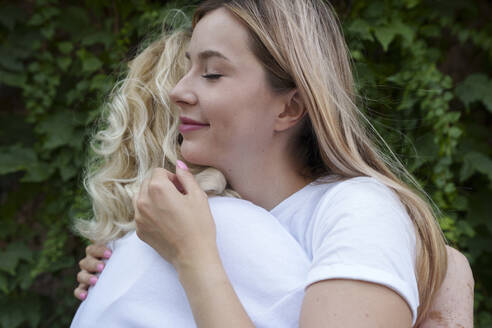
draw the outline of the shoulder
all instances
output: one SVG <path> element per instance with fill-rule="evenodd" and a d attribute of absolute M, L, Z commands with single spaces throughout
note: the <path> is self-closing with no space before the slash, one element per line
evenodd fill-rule
<path fill-rule="evenodd" d="M 364 281 L 388 287 L 405 299 L 413 313 L 414 323 L 419 300 L 415 273 L 416 245 L 415 230 L 411 219 L 396 193 L 383 183 L 372 177 L 358 177 L 337 182 L 327 189 L 319 201 L 313 216 L 312 241 L 313 264 L 308 275 L 308 284 L 327 279 L 344 279 Z"/>
<path fill-rule="evenodd" d="M 332 188 L 328 188 L 319 201 L 314 213 L 314 218 L 320 225 L 333 224 L 344 222 L 362 228 L 369 225 L 374 228 L 379 226 L 387 230 L 393 228 L 395 229 L 412 230 L 413 225 L 405 207 L 398 196 L 396 192 L 377 179 L 372 177 L 357 177 L 337 182 Z"/>
<path fill-rule="evenodd" d="M 382 204 L 388 205 L 388 201 L 393 204 L 401 203 L 396 193 L 382 182 L 373 177 L 361 176 L 363 177 L 356 177 L 337 182 L 335 184 L 332 188 L 328 188 L 320 200 L 318 207 L 334 206 L 333 200 L 338 202 L 342 201 L 346 205 L 352 205 L 356 207 L 369 204 L 375 205 Z"/>

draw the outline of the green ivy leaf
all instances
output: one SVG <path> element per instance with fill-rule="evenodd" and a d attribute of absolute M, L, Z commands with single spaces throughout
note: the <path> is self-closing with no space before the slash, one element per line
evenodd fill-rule
<path fill-rule="evenodd" d="M 389 45 L 395 38 L 398 35 L 402 36 L 409 44 L 413 41 L 415 32 L 412 28 L 405 24 L 399 19 L 393 19 L 390 24 L 372 28 L 376 37 L 382 46 L 385 53 L 388 49 Z"/>
<path fill-rule="evenodd" d="M 98 43 L 103 44 L 107 48 L 109 48 L 114 42 L 114 37 L 112 34 L 105 31 L 98 31 L 94 33 L 83 38 L 82 42 L 80 43 L 84 46 L 90 46 Z"/>
<path fill-rule="evenodd" d="M 21 178 L 21 182 L 40 182 L 45 181 L 54 173 L 55 169 L 50 163 L 40 162 L 35 162 L 27 167 L 27 174 Z"/>
<path fill-rule="evenodd" d="M 411 9 L 415 7 L 420 4 L 420 0 L 405 0 L 405 4 L 408 9 Z"/>
<path fill-rule="evenodd" d="M 60 68 L 64 71 L 68 70 L 67 69 L 70 65 L 72 61 L 73 60 L 69 57 L 61 57 L 57 62 Z"/>
<path fill-rule="evenodd" d="M 463 159 L 463 165 L 460 172 L 460 181 L 462 182 L 467 179 L 476 172 L 482 173 L 486 175 L 491 183 L 492 187 L 492 160 L 487 156 L 483 154 L 478 152 L 473 151 L 466 154 Z"/>
<path fill-rule="evenodd" d="M 469 223 L 463 220 L 459 220 L 458 222 L 457 220 L 456 228 L 458 232 L 460 235 L 463 234 L 470 238 L 473 238 L 475 235 L 476 234 L 474 229 L 473 229 Z"/>
<path fill-rule="evenodd" d="M 30 327 L 38 327 L 41 317 L 41 307 L 42 301 L 38 296 L 30 297 L 27 295 L 16 295 L 6 300 L 0 300 L 0 327 L 5 327 L 14 328 L 18 327 L 23 323 L 27 321 Z"/>
<path fill-rule="evenodd" d="M 65 149 L 63 149 L 57 157 L 54 163 L 58 168 L 63 181 L 67 181 L 75 176 L 78 172 L 78 168 L 75 164 L 74 166 L 72 160 L 73 156 L 72 152 Z"/>
<path fill-rule="evenodd" d="M 114 84 L 114 80 L 109 76 L 104 74 L 97 74 L 92 78 L 90 83 L 89 90 L 94 91 L 96 90 L 101 92 L 102 94 L 106 94 L 111 88 Z"/>
<path fill-rule="evenodd" d="M 0 83 L 2 83 L 8 86 L 17 87 L 21 88 L 25 86 L 27 79 L 27 77 L 25 73 L 12 73 L 1 70 L 0 71 Z"/>
<path fill-rule="evenodd" d="M 44 144 L 44 148 L 48 150 L 54 149 L 67 144 L 70 144 L 75 136 L 75 127 L 77 123 L 72 112 L 65 110 L 48 116 L 44 120 L 40 122 L 36 128 L 36 132 L 45 136 Z"/>
<path fill-rule="evenodd" d="M 389 45 L 397 34 L 395 30 L 391 27 L 387 26 L 383 27 L 380 27 L 374 28 L 374 33 L 377 39 L 380 43 L 382 46 L 385 53 L 388 49 Z"/>
<path fill-rule="evenodd" d="M 6 174 L 23 170 L 27 169 L 32 164 L 37 162 L 37 156 L 33 149 L 23 147 L 19 145 L 14 145 L 9 147 L 4 147 L 0 152 L 0 175 Z"/>
<path fill-rule="evenodd" d="M 14 275 L 17 265 L 20 260 L 25 260 L 31 262 L 32 260 L 32 251 L 24 244 L 20 242 L 16 242 L 7 246 L 5 251 L 0 253 L 0 270 L 8 273 Z"/>
<path fill-rule="evenodd" d="M 411 164 L 409 168 L 412 172 L 418 168 L 422 165 L 433 160 L 436 153 L 438 152 L 439 148 L 434 139 L 433 134 L 428 133 L 418 138 L 415 143 L 415 146 L 417 153 L 414 160 Z"/>
<path fill-rule="evenodd" d="M 40 30 L 42 35 L 47 39 L 51 39 L 53 36 L 55 32 L 55 27 L 52 25 L 50 25 Z"/>
<path fill-rule="evenodd" d="M 102 62 L 97 58 L 93 56 L 90 57 L 85 59 L 84 58 L 82 65 L 82 69 L 84 72 L 91 73 L 101 68 L 102 66 Z"/>
<path fill-rule="evenodd" d="M 467 107 L 472 103 L 476 101 L 481 101 L 489 112 L 492 112 L 492 79 L 490 79 L 484 74 L 472 74 L 457 86 L 455 90 L 458 97 Z"/>
<path fill-rule="evenodd" d="M 455 198 L 454 203 L 454 208 L 458 210 L 464 211 L 467 210 L 468 206 L 468 199 L 465 197 L 459 195 Z"/>
<path fill-rule="evenodd" d="M 347 29 L 348 29 L 348 31 L 357 35 L 362 39 L 365 40 L 374 41 L 374 37 L 373 36 L 370 32 L 371 31 L 371 27 L 367 22 L 367 21 L 360 19 L 354 19 L 350 24 Z"/>
<path fill-rule="evenodd" d="M 69 54 L 73 49 L 73 44 L 70 42 L 60 42 L 58 45 L 58 49 L 59 49 L 61 53 L 65 54 Z"/>

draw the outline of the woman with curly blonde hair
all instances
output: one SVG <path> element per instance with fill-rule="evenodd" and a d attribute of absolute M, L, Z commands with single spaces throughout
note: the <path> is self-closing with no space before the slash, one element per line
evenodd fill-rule
<path fill-rule="evenodd" d="M 394 155 L 355 104 L 354 84 L 346 45 L 331 7 L 322 0 L 230 0 L 210 0 L 202 3 L 193 16 L 193 31 L 189 42 L 172 42 L 173 38 L 184 38 L 185 32 L 177 32 L 152 44 L 131 62 L 129 74 L 113 95 L 105 129 L 95 135 L 97 157 L 87 174 L 86 187 L 92 198 L 95 219 L 77 222 L 77 230 L 96 244 L 114 241 L 132 231 L 176 270 L 196 323 L 199 327 L 252 326 L 256 324 L 236 294 L 224 264 L 210 202 L 216 196 L 238 197 L 270 212 L 295 239 L 309 259 L 298 323 L 302 327 L 332 326 L 337 327 L 422 327 L 442 318 L 430 315 L 434 309 L 450 309 L 449 304 L 436 302 L 438 295 L 448 300 L 457 295 L 442 291 L 441 285 L 449 279 L 464 284 L 471 275 L 465 259 L 455 255 L 448 260 L 444 239 L 428 197 Z M 78 294 L 86 288 L 97 261 L 89 255 L 82 266 Z M 469 326 L 470 317 L 459 320 Z M 455 258 L 462 262 L 453 268 Z M 468 300 L 464 313 L 470 313 Z M 462 275 L 451 275 L 461 269 Z M 383 152 L 375 141 L 388 151 Z"/>

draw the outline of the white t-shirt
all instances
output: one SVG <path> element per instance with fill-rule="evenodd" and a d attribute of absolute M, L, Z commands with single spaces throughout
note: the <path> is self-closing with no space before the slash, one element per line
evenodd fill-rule
<path fill-rule="evenodd" d="M 305 288 L 317 281 L 334 278 L 356 279 L 382 284 L 394 290 L 406 300 L 412 310 L 414 323 L 419 302 L 416 278 L 414 273 L 416 252 L 414 228 L 402 204 L 392 191 L 374 178 L 360 177 L 342 181 L 320 184 L 313 182 L 285 199 L 269 212 L 247 201 L 226 197 L 209 197 L 210 208 L 216 222 L 218 250 L 228 276 L 243 306 L 257 327 L 297 327 Z M 114 243 L 114 251 L 95 287 L 91 287 L 87 299 L 81 303 L 71 327 L 91 327 L 104 321 L 104 327 L 196 327 L 187 300 L 173 267 L 162 259 L 151 247 L 139 240 L 135 233 L 131 233 Z"/>
<path fill-rule="evenodd" d="M 413 315 L 412 325 L 415 324 L 419 302 L 417 282 L 415 273 L 416 261 L 416 239 L 414 226 L 398 196 L 388 187 L 373 177 L 357 177 L 342 181 L 323 183 L 327 178 L 321 178 L 288 197 L 270 211 L 301 245 L 308 257 L 311 264 L 306 280 L 306 288 L 312 283 L 322 280 L 336 278 L 355 279 L 384 285 L 395 291 L 408 303 Z"/>
<path fill-rule="evenodd" d="M 256 327 L 298 327 L 298 323 L 309 262 L 306 255 L 297 242 L 269 212 L 248 201 L 229 197 L 209 197 L 209 204 L 216 226 L 218 251 L 228 277 L 240 301 Z M 112 246 L 113 252 L 95 286 L 90 288 L 87 298 L 81 303 L 73 319 L 71 327 L 174 327 L 179 328 L 196 327 L 186 295 L 173 266 L 167 262 L 151 247 L 139 239 L 135 232 L 130 232 L 122 238 L 115 241 Z"/>

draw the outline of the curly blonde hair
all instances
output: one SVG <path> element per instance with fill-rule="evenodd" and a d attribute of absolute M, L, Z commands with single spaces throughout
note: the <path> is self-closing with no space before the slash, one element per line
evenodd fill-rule
<path fill-rule="evenodd" d="M 90 144 L 94 155 L 90 157 L 84 176 L 84 186 L 91 198 L 94 217 L 90 220 L 80 219 L 75 221 L 74 230 L 94 243 L 105 243 L 118 238 L 135 228 L 132 200 L 146 174 L 151 168 L 162 167 L 175 173 L 176 159 L 183 160 L 180 153 L 179 110 L 169 99 L 168 93 L 177 83 L 187 69 L 187 63 L 184 59 L 184 53 L 191 35 L 190 30 L 178 29 L 172 32 L 163 32 L 159 38 L 144 49 L 141 53 L 128 63 L 129 69 L 128 74 L 113 88 L 99 120 L 99 128 L 92 136 Z M 237 192 L 227 187 L 227 182 L 223 174 L 214 168 L 200 166 L 188 163 L 189 168 L 206 194 L 241 198 Z"/>

